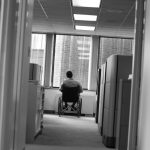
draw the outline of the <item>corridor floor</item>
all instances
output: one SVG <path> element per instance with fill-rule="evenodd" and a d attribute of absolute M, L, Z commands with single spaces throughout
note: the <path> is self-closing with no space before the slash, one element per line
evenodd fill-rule
<path fill-rule="evenodd" d="M 28 143 L 26 146 L 26 150 L 60 150 L 58 149 L 65 150 L 85 150 L 83 149 L 90 150 L 111 150 L 103 146 L 101 137 L 98 131 L 98 128 L 93 117 L 81 117 L 79 118 L 75 116 L 63 116 L 59 117 L 58 115 L 44 115 L 44 124 L 43 133 L 39 136 L 37 138 L 34 142 L 34 143 L 29 145 Z"/>

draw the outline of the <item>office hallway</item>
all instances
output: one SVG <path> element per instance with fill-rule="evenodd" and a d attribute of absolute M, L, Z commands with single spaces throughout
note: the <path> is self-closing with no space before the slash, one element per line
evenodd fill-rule
<path fill-rule="evenodd" d="M 44 115 L 44 126 L 42 135 L 38 136 L 34 143 L 26 146 L 26 150 L 60 150 L 58 149 L 65 150 L 71 150 L 75 149 L 82 150 L 86 149 L 89 150 L 111 150 L 109 149 L 104 147 L 103 143 L 102 145 L 102 140 L 98 131 L 97 125 L 93 117 L 81 117 L 79 118 L 75 116 L 63 116 L 59 117 L 58 115 Z"/>

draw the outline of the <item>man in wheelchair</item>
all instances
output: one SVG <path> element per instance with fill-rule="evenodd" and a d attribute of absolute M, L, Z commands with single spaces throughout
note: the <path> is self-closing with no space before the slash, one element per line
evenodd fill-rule
<path fill-rule="evenodd" d="M 59 90 L 62 92 L 62 96 L 59 99 L 59 101 L 61 101 L 58 107 L 58 108 L 62 110 L 63 109 L 68 109 L 68 105 L 69 107 L 70 105 L 71 110 L 74 111 L 77 109 L 81 109 L 82 108 L 75 107 L 76 104 L 77 106 L 80 105 L 80 106 L 78 107 L 81 107 L 81 104 L 80 104 L 81 102 L 80 93 L 84 92 L 83 91 L 81 84 L 77 81 L 73 79 L 73 73 L 71 71 L 67 71 L 66 74 L 67 79 L 63 82 Z M 72 103 L 71 107 L 70 104 L 69 106 L 68 103 Z M 64 105 L 63 106 L 63 101 L 66 104 Z M 60 111 L 59 109 L 58 111 Z M 78 110 L 80 111 L 82 110 Z M 62 107 L 64 108 L 61 108 Z"/>

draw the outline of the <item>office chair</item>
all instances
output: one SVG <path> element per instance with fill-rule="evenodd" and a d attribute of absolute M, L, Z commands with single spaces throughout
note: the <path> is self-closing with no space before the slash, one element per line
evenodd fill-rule
<path fill-rule="evenodd" d="M 62 92 L 62 96 L 59 97 L 58 104 L 58 115 L 60 116 L 64 114 L 65 113 L 76 113 L 78 117 L 81 115 L 82 97 L 81 99 L 78 89 L 78 87 L 64 87 Z M 73 102 L 76 102 L 75 107 L 72 107 Z M 67 106 L 64 104 L 67 103 Z"/>

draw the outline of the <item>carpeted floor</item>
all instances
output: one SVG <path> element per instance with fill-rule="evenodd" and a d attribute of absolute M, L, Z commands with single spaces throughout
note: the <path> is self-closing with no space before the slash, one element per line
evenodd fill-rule
<path fill-rule="evenodd" d="M 114 150 L 116 149 L 112 149 L 103 147 L 96 148 L 90 147 L 81 147 L 75 146 L 77 147 L 65 146 L 52 146 L 48 145 L 50 146 L 46 145 L 27 145 L 26 148 L 26 150 Z"/>
<path fill-rule="evenodd" d="M 97 125 L 93 117 L 81 117 L 79 118 L 75 116 L 63 116 L 59 117 L 58 115 L 44 115 L 44 126 L 42 135 L 38 136 L 36 140 L 34 141 L 33 145 L 27 145 L 27 150 L 38 150 L 63 149 L 83 149 L 87 148 L 93 150 L 91 149 L 107 150 L 102 143 L 102 140 L 100 134 L 99 134 Z M 42 147 L 42 148 L 39 147 L 43 146 Z"/>

